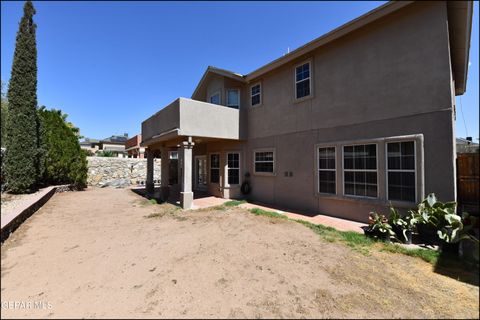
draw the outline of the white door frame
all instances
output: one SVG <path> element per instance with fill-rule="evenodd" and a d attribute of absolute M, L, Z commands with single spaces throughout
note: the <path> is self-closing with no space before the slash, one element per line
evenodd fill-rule
<path fill-rule="evenodd" d="M 207 156 L 205 155 L 196 155 L 198 156 L 194 156 L 194 186 L 195 190 L 201 191 L 205 191 L 207 190 L 207 186 L 206 184 L 208 183 L 206 179 L 205 180 L 205 185 L 200 186 L 198 183 L 198 174 L 199 174 L 197 166 L 197 161 L 201 159 L 203 159 L 205 162 L 205 169 L 204 167 L 206 178 L 208 177 L 207 162 Z"/>

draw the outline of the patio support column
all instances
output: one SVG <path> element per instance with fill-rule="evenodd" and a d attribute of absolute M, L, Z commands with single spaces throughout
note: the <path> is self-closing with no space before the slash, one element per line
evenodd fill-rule
<path fill-rule="evenodd" d="M 192 137 L 188 137 L 188 141 L 183 141 L 181 145 L 180 151 L 181 155 L 183 171 L 181 178 L 181 190 L 180 199 L 181 205 L 183 209 L 191 209 L 193 204 L 192 179 L 192 151 L 194 144 L 192 141 Z"/>
<path fill-rule="evenodd" d="M 146 148 L 147 160 L 147 168 L 146 185 L 146 189 L 147 193 L 152 194 L 154 193 L 154 184 L 153 180 L 154 174 L 154 157 L 153 150 L 149 148 L 147 150 Z"/>
<path fill-rule="evenodd" d="M 162 147 L 160 150 L 161 154 L 161 196 L 163 201 L 167 201 L 169 197 L 169 172 L 170 162 L 168 149 L 166 147 Z"/>

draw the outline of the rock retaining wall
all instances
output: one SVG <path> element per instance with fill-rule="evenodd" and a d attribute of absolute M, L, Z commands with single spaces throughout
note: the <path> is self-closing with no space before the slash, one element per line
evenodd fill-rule
<path fill-rule="evenodd" d="M 147 159 L 129 158 L 99 157 L 87 157 L 88 163 L 88 177 L 87 181 L 88 185 L 103 187 L 101 186 L 111 185 L 116 186 L 117 182 L 121 182 L 122 187 L 125 181 L 129 181 L 130 185 L 144 185 L 146 178 Z M 161 159 L 154 159 L 154 182 L 159 184 L 161 171 L 160 168 Z"/>

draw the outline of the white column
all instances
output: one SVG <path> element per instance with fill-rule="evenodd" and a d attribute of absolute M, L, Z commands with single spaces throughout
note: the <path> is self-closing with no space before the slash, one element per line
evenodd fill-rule
<path fill-rule="evenodd" d="M 194 144 L 190 136 L 187 141 L 183 141 L 180 148 L 181 157 L 182 161 L 183 173 L 181 179 L 181 193 L 180 197 L 181 205 L 183 209 L 190 209 L 193 204 L 192 179 L 192 151 Z"/>
<path fill-rule="evenodd" d="M 146 189 L 148 193 L 153 194 L 154 192 L 154 185 L 153 181 L 154 173 L 154 159 L 153 150 L 149 148 L 147 150 L 146 148 L 147 158 L 147 170 L 146 185 Z"/>

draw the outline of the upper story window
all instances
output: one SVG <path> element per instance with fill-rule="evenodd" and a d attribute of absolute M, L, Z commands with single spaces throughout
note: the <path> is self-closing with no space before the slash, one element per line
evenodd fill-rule
<path fill-rule="evenodd" d="M 350 195 L 375 198 L 378 196 L 377 191 L 377 156 L 376 152 L 377 148 L 377 144 L 370 144 L 366 145 L 343 146 L 344 174 L 344 195 Z"/>
<path fill-rule="evenodd" d="M 261 105 L 261 84 L 259 83 L 257 84 L 252 86 L 251 89 L 251 106 Z"/>
<path fill-rule="evenodd" d="M 240 91 L 237 89 L 227 89 L 227 107 L 229 107 L 239 109 L 240 103 Z"/>
<path fill-rule="evenodd" d="M 296 99 L 298 99 L 309 96 L 311 92 L 311 62 L 306 63 L 301 65 L 295 68 L 295 87 Z"/>
<path fill-rule="evenodd" d="M 214 93 L 214 94 L 210 96 L 210 103 L 214 104 L 218 104 L 218 105 L 222 104 L 220 102 L 220 94 L 221 93 L 218 92 Z"/>
<path fill-rule="evenodd" d="M 416 201 L 415 174 L 415 145 L 414 141 L 401 142 L 387 143 L 387 154 L 388 162 L 387 160 L 388 182 L 388 200 L 396 200 L 414 202 Z"/>

